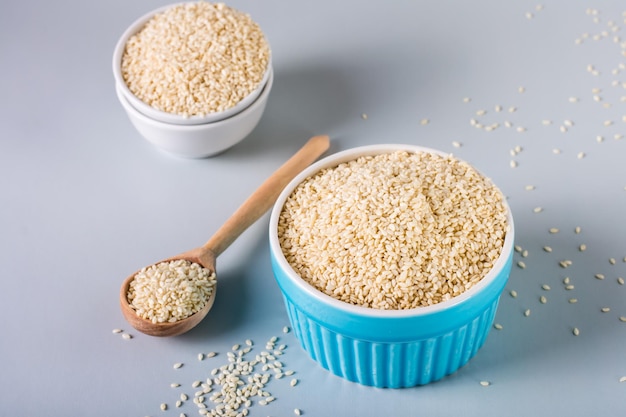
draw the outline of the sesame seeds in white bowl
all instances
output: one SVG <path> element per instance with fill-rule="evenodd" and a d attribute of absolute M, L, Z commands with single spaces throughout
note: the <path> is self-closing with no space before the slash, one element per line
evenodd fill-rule
<path fill-rule="evenodd" d="M 484 342 L 491 327 L 501 293 L 508 279 L 512 260 L 514 232 L 511 214 L 503 195 L 491 182 L 468 164 L 436 150 L 408 145 L 376 145 L 350 149 L 327 157 L 306 169 L 287 186 L 277 200 L 270 218 L 270 253 L 274 274 L 283 296 L 294 332 L 309 355 L 323 367 L 348 380 L 379 387 L 406 387 L 430 383 L 454 372 L 475 355 Z"/>
<path fill-rule="evenodd" d="M 271 71 L 270 47 L 260 27 L 248 15 L 223 4 L 201 1 L 179 3 L 157 9 L 136 20 L 123 34 L 116 45 L 113 56 L 113 72 L 117 88 L 129 103 L 140 112 L 157 121 L 175 124 L 190 125 L 210 123 L 228 118 L 238 113 L 255 102 L 267 84 Z"/>

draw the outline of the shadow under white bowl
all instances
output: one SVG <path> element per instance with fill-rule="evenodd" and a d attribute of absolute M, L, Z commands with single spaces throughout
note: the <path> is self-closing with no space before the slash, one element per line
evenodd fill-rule
<path fill-rule="evenodd" d="M 231 117 L 215 122 L 196 125 L 184 125 L 167 123 L 150 118 L 133 107 L 122 93 L 120 87 L 116 84 L 116 91 L 118 98 L 135 128 L 146 140 L 159 149 L 176 156 L 188 158 L 202 158 L 216 155 L 237 144 L 250 134 L 259 122 L 264 112 L 273 83 L 273 72 L 270 71 L 268 82 L 257 99 L 249 106 Z"/>
<path fill-rule="evenodd" d="M 161 7 L 147 13 L 136 20 L 127 28 L 118 41 L 114 49 L 112 65 L 114 78 L 116 85 L 120 92 L 133 107 L 145 115 L 155 120 L 173 124 L 192 125 L 211 123 L 228 118 L 240 112 L 247 107 L 257 99 L 263 90 L 269 79 L 272 70 L 271 59 L 268 61 L 266 70 L 262 79 L 256 88 L 234 106 L 223 111 L 211 113 L 202 116 L 196 115 L 188 117 L 173 113 L 166 112 L 158 109 L 148 104 L 133 94 L 123 78 L 121 68 L 122 59 L 127 41 L 144 27 L 147 22 L 154 16 L 180 4 L 185 4 L 185 2 Z"/>

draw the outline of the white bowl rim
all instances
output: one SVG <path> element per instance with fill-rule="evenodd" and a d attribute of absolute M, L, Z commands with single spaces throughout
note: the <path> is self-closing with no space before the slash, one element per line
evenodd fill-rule
<path fill-rule="evenodd" d="M 225 119 L 210 123 L 190 125 L 183 125 L 164 122 L 152 118 L 144 114 L 134 107 L 122 93 L 120 86 L 116 84 L 116 90 L 118 98 L 127 112 L 132 112 L 134 116 L 146 123 L 151 124 L 159 128 L 167 128 L 188 131 L 195 131 L 218 127 L 224 124 L 230 123 L 243 117 L 254 110 L 258 106 L 269 96 L 273 83 L 273 71 L 270 71 L 270 75 L 267 83 L 256 100 L 243 110 Z"/>
<path fill-rule="evenodd" d="M 136 110 L 153 119 L 172 124 L 191 125 L 213 123 L 230 117 L 244 110 L 254 102 L 262 92 L 269 79 L 270 73 L 272 69 L 272 59 L 271 48 L 266 70 L 263 77 L 255 90 L 241 100 L 234 106 L 220 112 L 210 113 L 203 116 L 193 116 L 185 117 L 181 115 L 166 112 L 155 108 L 146 103 L 133 94 L 124 80 L 121 73 L 121 62 L 126 43 L 130 37 L 136 33 L 154 16 L 171 8 L 181 5 L 196 3 L 191 1 L 184 1 L 159 7 L 148 12 L 138 18 L 130 24 L 117 41 L 113 53 L 112 66 L 115 82 L 120 88 L 127 100 Z"/>
<path fill-rule="evenodd" d="M 330 155 L 309 166 L 301 172 L 283 189 L 271 211 L 269 226 L 270 249 L 279 267 L 298 288 L 321 303 L 329 305 L 334 308 L 357 316 L 377 318 L 403 318 L 430 315 L 448 310 L 467 301 L 492 283 L 504 269 L 514 249 L 514 225 L 511 210 L 505 196 L 490 178 L 481 173 L 475 166 L 467 163 L 488 181 L 496 187 L 503 197 L 503 203 L 507 211 L 507 230 L 500 255 L 489 272 L 477 283 L 468 290 L 457 296 L 433 305 L 400 310 L 385 310 L 355 305 L 341 301 L 322 292 L 307 282 L 293 269 L 284 256 L 279 243 L 277 229 L 279 217 L 286 199 L 300 183 L 310 176 L 325 168 L 335 166 L 340 163 L 352 160 L 364 155 L 373 155 L 404 150 L 410 152 L 427 152 L 444 156 L 453 155 L 436 149 L 415 145 L 397 144 L 384 144 L 368 145 L 347 149 Z M 455 156 L 457 160 L 468 163 Z"/>

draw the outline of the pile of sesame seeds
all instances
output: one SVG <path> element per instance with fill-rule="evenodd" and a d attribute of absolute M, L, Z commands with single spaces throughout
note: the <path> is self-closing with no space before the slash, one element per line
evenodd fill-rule
<path fill-rule="evenodd" d="M 202 377 L 188 384 L 183 384 L 177 381 L 168 384 L 176 393 L 175 397 L 159 404 L 159 409 L 163 412 L 174 409 L 183 410 L 187 408 L 186 403 L 192 402 L 199 416 L 247 417 L 253 407 L 264 407 L 278 400 L 269 390 L 272 381 L 282 381 L 290 387 L 299 386 L 299 380 L 295 375 L 295 371 L 287 368 L 284 363 L 284 356 L 287 351 L 287 345 L 281 342 L 279 336 L 273 336 L 267 340 L 263 350 L 256 354 L 254 353 L 255 345 L 251 339 L 247 339 L 244 343 L 236 344 L 224 355 L 214 351 L 197 354 L 197 362 L 216 361 L 225 355 L 225 360 L 215 365 L 209 372 L 205 371 Z M 185 367 L 185 362 L 175 362 L 172 367 L 175 372 Z M 295 408 L 292 412 L 296 415 L 304 414 L 300 408 Z M 289 333 L 291 328 L 284 326 L 283 333 Z M 186 413 L 180 412 L 179 417 L 186 417 Z"/>
<path fill-rule="evenodd" d="M 122 59 L 122 75 L 131 92 L 141 100 L 154 108 L 170 113 L 185 116 L 200 116 L 226 110 L 233 107 L 258 87 L 268 68 L 270 57 L 269 46 L 258 24 L 248 15 L 223 4 L 200 1 L 177 4 L 153 16 L 139 32 L 128 39 Z"/>
<path fill-rule="evenodd" d="M 134 277 L 129 286 L 127 297 L 129 304 L 136 312 L 138 316 L 156 323 L 176 322 L 188 317 L 202 309 L 213 292 L 216 284 L 216 277 L 215 272 L 209 270 L 196 263 L 183 260 L 161 262 L 141 269 Z"/>
<path fill-rule="evenodd" d="M 351 304 L 378 309 L 406 309 L 432 305 L 462 294 L 482 279 L 493 266 L 500 254 L 507 228 L 507 214 L 503 197 L 497 188 L 468 164 L 453 157 L 424 152 L 397 151 L 373 156 L 366 156 L 323 170 L 302 182 L 285 202 L 278 223 L 278 235 L 281 247 L 288 262 L 303 279 L 327 295 Z"/>

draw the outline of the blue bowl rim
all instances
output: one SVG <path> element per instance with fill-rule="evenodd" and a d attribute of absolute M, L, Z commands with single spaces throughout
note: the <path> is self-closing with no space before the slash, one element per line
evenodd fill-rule
<path fill-rule="evenodd" d="M 458 307 L 475 297 L 492 284 L 509 265 L 514 248 L 514 225 L 511 210 L 503 193 L 503 203 L 507 211 L 507 230 L 501 252 L 492 269 L 477 283 L 468 290 L 457 296 L 434 305 L 401 310 L 384 310 L 354 305 L 341 301 L 322 292 L 304 280 L 290 265 L 283 254 L 278 238 L 277 227 L 280 214 L 287 198 L 300 183 L 324 168 L 332 167 L 344 162 L 350 161 L 362 156 L 373 155 L 397 151 L 424 152 L 447 156 L 451 154 L 439 150 L 415 145 L 401 144 L 378 144 L 352 148 L 329 155 L 309 166 L 292 179 L 279 195 L 271 211 L 269 225 L 269 232 L 270 250 L 276 266 L 282 270 L 294 286 L 314 300 L 351 316 L 379 319 L 416 318 L 422 316 L 435 315 Z M 466 161 L 454 156 L 458 160 L 466 163 L 471 166 L 502 193 L 492 180 Z"/>

